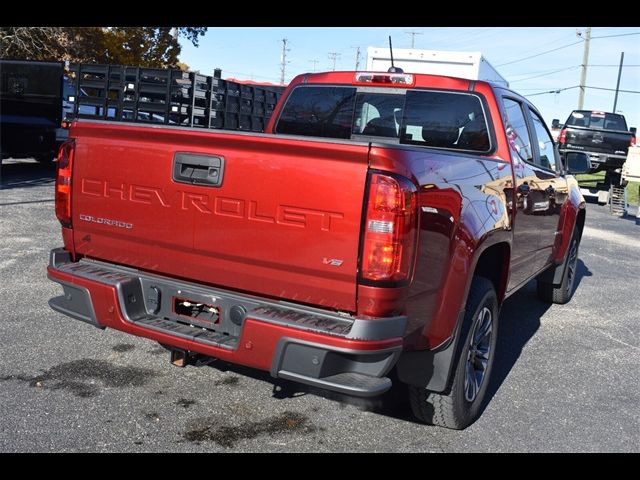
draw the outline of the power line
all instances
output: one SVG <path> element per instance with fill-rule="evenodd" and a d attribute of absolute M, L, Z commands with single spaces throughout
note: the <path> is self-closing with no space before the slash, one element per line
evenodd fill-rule
<path fill-rule="evenodd" d="M 593 27 L 594 30 L 599 30 L 599 31 L 615 29 L 619 29 L 621 27 Z"/>
<path fill-rule="evenodd" d="M 614 91 L 616 91 L 616 89 L 601 87 L 587 86 L 584 88 L 589 88 L 597 90 Z M 632 93 L 636 94 L 640 93 L 640 91 L 636 90 L 617 90 L 620 92 L 628 93 Z"/>
<path fill-rule="evenodd" d="M 552 71 L 556 71 L 558 69 L 547 69 L 543 70 L 539 70 L 528 72 L 510 74 L 509 77 L 517 77 L 529 75 L 533 75 L 552 72 Z M 576 65 L 578 66 L 574 66 L 574 67 L 578 67 L 581 65 Z M 572 67 L 565 67 L 568 68 L 574 68 Z"/>
<path fill-rule="evenodd" d="M 560 50 L 583 42 L 583 40 L 580 40 L 560 47 L 533 55 L 509 62 L 508 62 L 501 64 L 495 66 L 499 67 L 516 63 L 523 61 L 540 56 Z"/>
<path fill-rule="evenodd" d="M 640 35 L 640 32 L 633 32 L 635 33 L 631 33 L 617 34 L 611 35 L 599 36 L 591 37 L 591 39 L 611 38 L 614 37 L 630 36 L 635 35 Z"/>
<path fill-rule="evenodd" d="M 557 51 L 577 44 L 583 42 L 583 40 L 579 40 L 579 41 L 559 47 L 543 52 L 533 55 L 516 60 L 496 65 L 496 67 L 506 66 L 511 64 L 516 63 L 533 58 Z M 609 35 L 599 36 L 595 36 L 590 38 L 591 40 L 596 39 L 608 38 L 617 37 L 637 35 L 640 35 L 640 32 L 635 32 L 633 33 L 629 33 Z"/>
<path fill-rule="evenodd" d="M 534 75 L 554 72 L 559 70 L 538 70 L 536 71 L 520 73 L 510 74 L 509 77 L 518 77 L 528 75 Z M 589 64 L 589 68 L 594 67 L 612 67 L 619 68 L 619 64 Z M 629 67 L 640 67 L 640 64 L 625 64 L 622 68 Z M 582 65 L 575 65 L 577 66 L 566 67 L 567 70 L 573 68 L 577 68 Z M 513 81 L 521 81 L 519 79 Z"/>
<path fill-rule="evenodd" d="M 581 66 L 577 65 L 579 66 L 575 66 L 563 68 L 552 71 L 545 73 L 528 77 L 521 79 L 510 81 L 510 83 L 514 83 L 528 80 L 541 77 L 550 75 L 563 71 L 579 68 Z"/>
<path fill-rule="evenodd" d="M 575 89 L 580 87 L 579 85 L 575 85 L 575 86 L 557 89 L 542 92 L 526 95 L 523 96 L 528 97 L 546 94 L 556 94 L 561 92 L 567 90 Z"/>
<path fill-rule="evenodd" d="M 563 91 L 574 89 L 580 87 L 580 85 L 576 85 L 574 86 L 568 87 L 549 90 L 547 91 L 524 95 L 526 97 L 548 94 L 555 94 L 559 93 Z M 601 90 L 610 91 L 615 91 L 615 89 L 602 87 L 588 86 L 585 85 L 584 88 L 589 89 Z M 634 90 L 617 90 L 620 92 L 627 93 L 640 94 L 640 91 Z"/>
<path fill-rule="evenodd" d="M 541 88 L 519 88 L 518 91 L 538 91 L 547 90 L 548 87 L 545 87 Z"/>
<path fill-rule="evenodd" d="M 551 40 L 550 41 L 538 44 L 533 48 L 519 52 L 524 55 L 537 51 L 541 49 L 550 45 L 557 45 L 562 40 L 570 38 L 575 38 L 575 33 L 567 34 L 565 31 L 562 35 Z"/>

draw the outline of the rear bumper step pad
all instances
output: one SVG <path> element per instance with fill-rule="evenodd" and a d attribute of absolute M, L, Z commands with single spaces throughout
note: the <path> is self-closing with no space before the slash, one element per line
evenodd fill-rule
<path fill-rule="evenodd" d="M 272 376 L 291 380 L 350 395 L 367 397 L 382 394 L 390 388 L 392 382 L 385 376 L 399 358 L 406 317 L 363 319 L 285 302 L 280 302 L 177 280 L 128 268 L 88 259 L 72 262 L 67 251 L 55 248 L 51 253 L 49 277 L 63 286 L 65 294 L 50 301 L 51 308 L 59 312 L 101 328 L 108 326 L 170 344 L 169 337 L 176 339 L 176 348 L 185 348 L 183 341 L 191 342 L 196 351 L 228 361 L 270 370 Z M 206 329 L 202 325 L 202 320 L 175 313 L 176 298 L 215 307 L 219 313 Z M 96 316 L 100 309 L 94 305 L 93 290 L 108 288 L 114 293 L 110 305 L 117 303 L 118 310 L 108 309 L 121 317 L 119 323 Z M 265 333 L 255 335 L 258 328 Z"/>

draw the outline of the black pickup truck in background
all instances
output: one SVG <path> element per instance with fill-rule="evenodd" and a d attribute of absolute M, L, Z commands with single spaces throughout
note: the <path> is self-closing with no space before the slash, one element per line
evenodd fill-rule
<path fill-rule="evenodd" d="M 621 168 L 625 161 L 629 146 L 635 145 L 635 129 L 629 130 L 624 115 L 598 111 L 576 110 L 571 113 L 559 135 L 558 144 L 560 153 L 563 157 L 570 152 L 583 152 L 588 154 L 591 162 L 591 172 L 606 171 L 611 171 Z"/>
<path fill-rule="evenodd" d="M 55 157 L 57 148 L 56 129 L 60 127 L 62 118 L 62 83 L 64 67 L 63 62 L 42 62 L 11 60 L 0 60 L 0 150 L 2 158 L 23 158 L 32 157 L 39 161 L 51 161 Z"/>

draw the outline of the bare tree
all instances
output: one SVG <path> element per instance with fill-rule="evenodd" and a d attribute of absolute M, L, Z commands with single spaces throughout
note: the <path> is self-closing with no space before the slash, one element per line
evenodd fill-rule
<path fill-rule="evenodd" d="M 179 38 L 183 38 L 198 46 L 198 39 L 207 32 L 207 27 L 29 27 L 0 27 L 0 58 L 6 58 L 30 60 L 54 60 L 61 61 L 111 63 L 162 68 L 177 66 L 181 49 Z"/>
<path fill-rule="evenodd" d="M 0 27 L 0 58 L 17 58 L 29 60 L 56 60 L 61 58 L 64 54 L 65 47 L 68 43 L 68 37 L 64 27 Z"/>

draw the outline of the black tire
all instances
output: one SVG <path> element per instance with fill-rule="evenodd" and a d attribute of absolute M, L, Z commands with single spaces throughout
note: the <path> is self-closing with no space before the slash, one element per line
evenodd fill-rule
<path fill-rule="evenodd" d="M 466 305 L 466 312 L 461 330 L 457 348 L 458 352 L 453 367 L 453 377 L 448 390 L 443 393 L 432 392 L 420 387 L 409 386 L 410 403 L 414 415 L 424 423 L 460 430 L 472 424 L 479 416 L 485 406 L 486 394 L 494 361 L 498 328 L 498 306 L 497 297 L 493 284 L 483 277 L 474 277 L 469 293 Z M 487 335 L 482 335 L 483 329 L 488 326 Z"/>
<path fill-rule="evenodd" d="M 580 241 L 580 236 L 576 228 L 570 242 L 568 252 L 564 262 L 555 268 L 562 269 L 562 279 L 560 285 L 555 285 L 551 279 L 554 275 L 544 274 L 540 275 L 537 279 L 537 294 L 540 300 L 551 303 L 562 304 L 569 302 L 572 297 L 574 290 Z"/>

